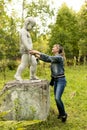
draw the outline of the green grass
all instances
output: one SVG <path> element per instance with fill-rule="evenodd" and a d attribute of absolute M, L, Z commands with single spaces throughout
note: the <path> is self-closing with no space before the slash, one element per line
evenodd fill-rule
<path fill-rule="evenodd" d="M 67 80 L 67 85 L 66 87 L 62 98 L 65 105 L 66 112 L 68 113 L 68 118 L 66 123 L 62 123 L 61 121 L 57 119 L 57 113 L 58 115 L 57 109 L 55 103 L 53 91 L 53 87 L 50 87 L 50 112 L 48 117 L 46 121 L 38 122 L 40 121 L 19 121 L 21 122 L 13 121 L 0 121 L 0 130 L 87 130 L 87 66 L 78 66 L 74 67 L 65 67 L 66 78 Z M 44 67 L 44 69 L 42 69 L 42 65 L 38 65 L 37 74 L 40 78 L 49 80 L 50 78 L 50 71 L 49 66 Z M 15 73 L 15 71 L 11 71 L 7 70 L 6 73 L 6 79 L 4 80 L 2 72 L 0 74 L 0 89 L 2 89 L 4 84 L 5 83 L 9 81 L 14 79 L 13 77 Z M 28 78 L 29 73 L 26 68 L 23 74 L 23 78 Z"/>

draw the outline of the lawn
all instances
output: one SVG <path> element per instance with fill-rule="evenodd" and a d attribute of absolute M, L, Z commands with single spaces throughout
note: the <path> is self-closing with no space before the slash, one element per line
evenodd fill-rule
<path fill-rule="evenodd" d="M 65 67 L 65 72 L 67 81 L 67 85 L 66 87 L 62 98 L 65 105 L 66 110 L 68 114 L 68 118 L 66 122 L 67 123 L 62 123 L 61 121 L 57 119 L 57 115 L 58 115 L 54 99 L 53 89 L 54 88 L 50 86 L 50 110 L 49 115 L 46 121 L 0 121 L 0 130 L 87 130 L 87 66 L 77 66 L 75 67 L 71 66 Z M 4 84 L 5 83 L 9 81 L 15 79 L 13 78 L 15 71 L 11 71 L 7 69 L 6 72 L 6 77 L 4 77 L 2 72 L 0 72 L 0 89 L 2 89 Z M 37 74 L 41 79 L 45 79 L 49 80 L 50 76 L 50 73 L 49 66 L 44 67 L 44 70 L 42 70 L 42 65 L 38 65 Z M 22 76 L 24 77 L 22 78 L 28 78 L 29 73 L 26 69 Z"/>

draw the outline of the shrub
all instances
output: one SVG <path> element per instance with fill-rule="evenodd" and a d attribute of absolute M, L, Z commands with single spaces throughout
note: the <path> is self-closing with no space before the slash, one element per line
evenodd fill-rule
<path fill-rule="evenodd" d="M 15 69 L 18 65 L 16 61 L 12 60 L 10 60 L 7 65 L 7 66 L 9 69 L 10 70 L 15 70 Z"/>

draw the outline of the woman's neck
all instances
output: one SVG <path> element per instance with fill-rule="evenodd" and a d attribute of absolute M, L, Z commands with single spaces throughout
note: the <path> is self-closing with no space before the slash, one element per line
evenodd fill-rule
<path fill-rule="evenodd" d="M 57 52 L 53 55 L 58 55 L 60 53 Z"/>

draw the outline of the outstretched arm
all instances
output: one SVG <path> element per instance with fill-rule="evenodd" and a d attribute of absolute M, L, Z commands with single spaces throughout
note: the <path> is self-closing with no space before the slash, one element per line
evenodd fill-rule
<path fill-rule="evenodd" d="M 36 50 L 29 50 L 29 53 L 32 55 L 36 55 L 34 56 L 45 62 L 51 62 L 51 60 L 49 56 Z"/>

